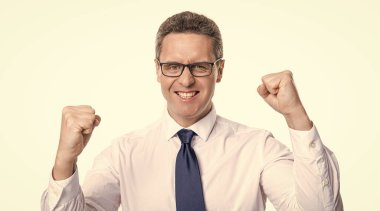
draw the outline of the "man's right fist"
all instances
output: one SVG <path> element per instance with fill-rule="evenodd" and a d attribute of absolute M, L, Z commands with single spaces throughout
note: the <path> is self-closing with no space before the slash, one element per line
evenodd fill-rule
<path fill-rule="evenodd" d="M 72 174 L 73 166 L 76 162 L 77 158 L 87 144 L 95 127 L 99 125 L 101 120 L 100 116 L 96 115 L 94 109 L 90 106 L 84 105 L 79 106 L 68 106 L 63 109 L 59 144 L 56 157 L 56 160 L 53 172 L 53 177 L 56 179 L 62 179 L 61 173 L 65 173 L 64 177 L 69 176 Z M 65 174 L 69 174 L 68 169 L 70 171 L 70 175 Z"/>

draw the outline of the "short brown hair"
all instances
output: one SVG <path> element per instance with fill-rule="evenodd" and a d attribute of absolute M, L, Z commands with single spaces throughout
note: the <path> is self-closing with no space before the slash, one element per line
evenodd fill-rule
<path fill-rule="evenodd" d="M 156 36 L 156 43 L 155 47 L 156 59 L 159 59 L 160 54 L 163 40 L 165 36 L 171 33 L 184 33 L 188 32 L 193 33 L 205 35 L 209 36 L 213 41 L 213 48 L 216 59 L 223 57 L 223 46 L 221 34 L 219 29 L 215 22 L 203 15 L 198 14 L 193 12 L 186 11 L 174 15 L 166 19 L 160 26 Z"/>

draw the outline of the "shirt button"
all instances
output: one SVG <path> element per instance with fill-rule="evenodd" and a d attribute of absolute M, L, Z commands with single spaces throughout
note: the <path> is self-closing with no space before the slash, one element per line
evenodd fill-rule
<path fill-rule="evenodd" d="M 313 141 L 310 145 L 311 148 L 315 148 L 316 146 L 316 145 Z"/>
<path fill-rule="evenodd" d="M 329 180 L 328 179 L 324 179 L 322 183 L 324 187 L 328 185 L 329 184 Z"/>

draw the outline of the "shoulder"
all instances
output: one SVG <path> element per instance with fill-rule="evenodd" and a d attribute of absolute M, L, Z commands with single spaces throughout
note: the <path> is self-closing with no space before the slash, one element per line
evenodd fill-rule
<path fill-rule="evenodd" d="M 225 118 L 221 116 L 217 115 L 215 126 L 216 131 L 223 131 L 227 132 L 232 135 L 236 136 L 241 135 L 256 136 L 254 137 L 258 138 L 260 137 L 265 138 L 273 135 L 267 130 L 263 129 L 245 125 L 246 124 L 239 123 L 235 121 Z"/>
<path fill-rule="evenodd" d="M 215 126 L 215 135 L 221 137 L 223 134 L 224 140 L 226 145 L 232 145 L 241 146 L 241 149 L 248 149 L 249 153 L 260 155 L 266 162 L 271 161 L 277 160 L 281 158 L 289 158 L 288 156 L 291 154 L 289 148 L 276 139 L 270 131 L 263 129 L 252 127 L 218 116 Z"/>
<path fill-rule="evenodd" d="M 160 121 L 156 121 L 156 122 L 150 124 L 143 128 L 137 129 L 126 133 L 116 138 L 112 141 L 112 145 L 116 145 L 120 147 L 122 147 L 128 145 L 132 145 L 143 142 L 146 142 L 153 139 L 151 138 L 154 137 L 158 135 L 162 130 L 162 125 Z"/>
<path fill-rule="evenodd" d="M 257 150 L 264 152 L 267 154 L 271 152 L 287 150 L 289 149 L 286 146 L 277 140 L 269 130 L 248 126 L 244 124 L 233 121 L 220 116 L 217 116 L 216 122 L 213 131 L 213 137 L 221 137 L 225 140 L 226 144 L 235 144 L 238 142 L 244 145 L 248 145 L 255 148 Z"/>

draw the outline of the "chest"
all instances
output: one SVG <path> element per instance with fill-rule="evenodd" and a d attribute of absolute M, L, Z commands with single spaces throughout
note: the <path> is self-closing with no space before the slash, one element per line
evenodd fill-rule
<path fill-rule="evenodd" d="M 214 146 L 194 148 L 196 152 L 200 166 L 202 182 L 206 204 L 208 210 L 260 210 L 259 207 L 264 207 L 264 201 L 259 184 L 260 180 L 261 164 L 260 157 L 256 155 L 253 150 L 247 150 L 247 147 L 240 147 L 237 145 L 228 149 L 215 145 Z M 175 163 L 179 146 L 169 142 L 164 145 L 158 145 L 153 147 L 142 149 L 137 148 L 129 152 L 123 159 L 126 164 L 121 170 L 120 181 L 122 207 L 125 206 L 125 210 L 175 210 Z"/>

